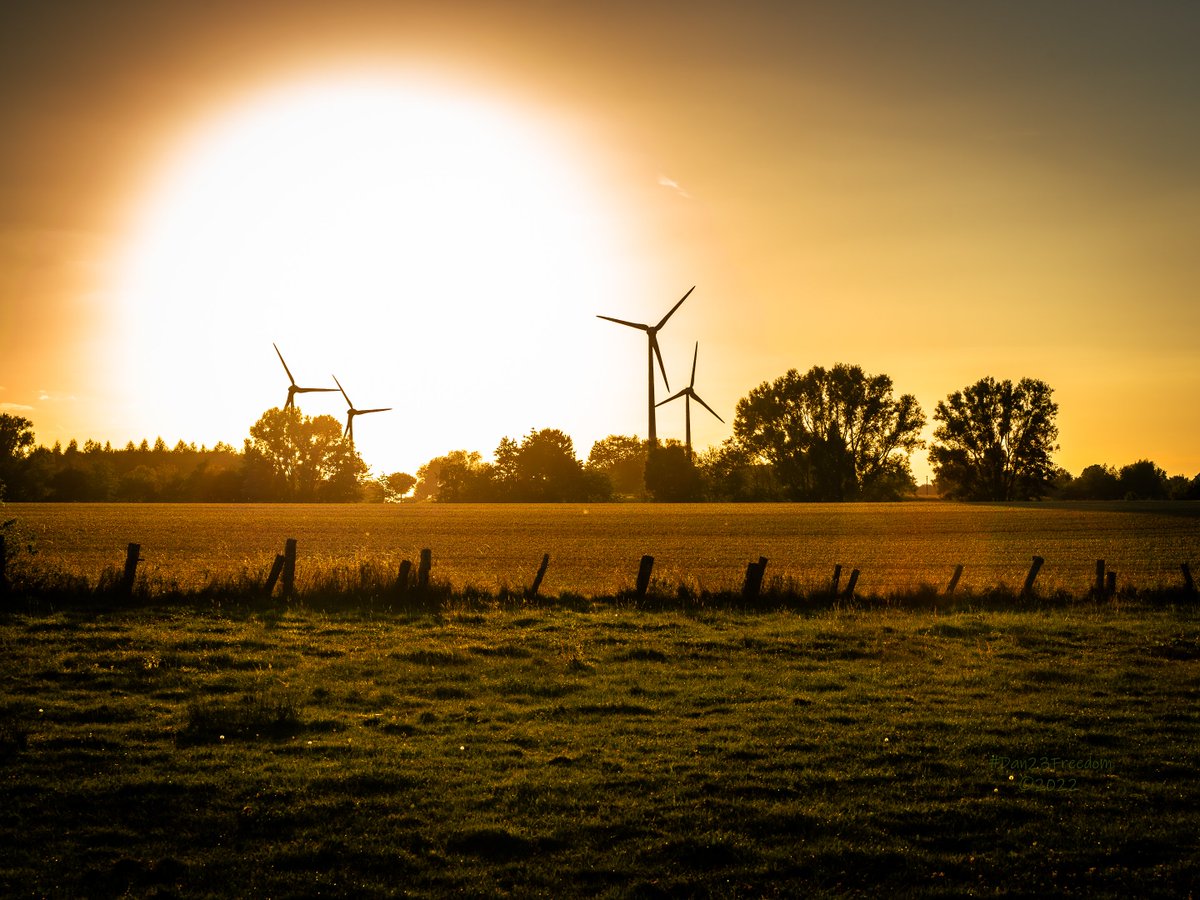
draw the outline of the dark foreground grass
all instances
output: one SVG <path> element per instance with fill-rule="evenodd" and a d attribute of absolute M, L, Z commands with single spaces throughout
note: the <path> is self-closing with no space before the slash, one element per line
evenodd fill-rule
<path fill-rule="evenodd" d="M 809 613 L 694 609 L 633 610 L 617 603 L 578 603 L 575 608 L 459 604 L 421 615 L 181 607 L 11 614 L 0 620 L 0 890 L 3 896 L 371 896 L 390 895 L 633 896 L 974 895 L 1188 896 L 1200 879 L 1200 710 L 1200 623 L 1195 607 L 1109 603 L 1008 611 L 827 610 Z"/>

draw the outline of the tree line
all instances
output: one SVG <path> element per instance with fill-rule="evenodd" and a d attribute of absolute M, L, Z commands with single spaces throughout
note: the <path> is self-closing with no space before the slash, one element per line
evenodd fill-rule
<path fill-rule="evenodd" d="M 296 408 L 267 410 L 252 427 L 241 452 L 221 443 L 210 450 L 180 443 L 169 450 L 161 440 L 117 450 L 92 442 L 49 449 L 35 446 L 31 421 L 0 414 L 0 484 L 9 500 L 225 501 L 379 501 L 405 498 L 449 502 L 593 502 L 620 499 L 671 501 L 888 501 L 910 496 L 917 490 L 911 468 L 911 454 L 927 446 L 938 494 L 964 500 L 1096 499 L 1200 499 L 1200 477 L 1170 476 L 1148 459 L 1116 469 L 1102 463 L 1086 467 L 1077 478 L 1055 464 L 1058 408 L 1048 383 L 1027 377 L 1015 382 L 986 377 L 936 403 L 932 442 L 920 438 L 928 420 L 913 394 L 896 395 L 889 376 L 867 374 L 857 365 L 790 371 L 755 388 L 737 403 L 731 438 L 697 455 L 676 440 L 649 444 L 634 436 L 611 435 L 594 443 L 586 460 L 579 459 L 571 438 L 555 428 L 534 429 L 519 440 L 504 436 L 487 462 L 479 451 L 456 450 L 428 461 L 416 472 L 373 477 L 332 416 L 307 417 Z"/>

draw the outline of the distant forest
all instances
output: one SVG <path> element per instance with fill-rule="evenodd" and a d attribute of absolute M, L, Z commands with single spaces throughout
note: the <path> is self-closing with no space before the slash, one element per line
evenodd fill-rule
<path fill-rule="evenodd" d="M 0 413 L 0 499 L 16 501 L 94 502 L 598 502 L 618 500 L 691 501 L 889 501 L 917 495 L 910 464 L 911 453 L 928 445 L 919 436 L 927 421 L 912 394 L 895 397 L 888 376 L 865 374 L 859 367 L 840 364 L 829 369 L 794 370 L 753 390 L 738 403 L 731 438 L 698 454 L 685 443 L 667 439 L 652 446 L 637 437 L 612 435 L 594 443 L 586 460 L 578 458 L 571 437 L 556 429 L 532 430 L 520 440 L 503 437 L 487 463 L 479 451 L 456 450 L 428 461 L 414 474 L 372 475 L 333 416 L 308 417 L 294 407 L 268 409 L 252 427 L 241 451 L 221 442 L 211 448 L 144 440 L 118 449 L 92 441 L 47 447 L 36 444 L 32 421 Z M 1054 464 L 1057 407 L 1048 384 L 1030 378 L 1014 382 L 984 378 L 938 403 L 932 419 L 937 424 L 928 449 L 936 495 L 961 500 L 1200 500 L 1200 476 L 1169 475 L 1151 460 L 1141 459 L 1118 468 L 1096 463 L 1075 476 Z"/>

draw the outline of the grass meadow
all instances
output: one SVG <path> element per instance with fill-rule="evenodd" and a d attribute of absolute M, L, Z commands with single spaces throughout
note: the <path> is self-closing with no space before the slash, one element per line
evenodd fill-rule
<path fill-rule="evenodd" d="M 69 602 L 12 596 L 0 616 L 0 895 L 13 897 L 742 896 L 1195 896 L 1200 872 L 1200 605 L 1178 588 L 1180 561 L 1196 567 L 1199 519 L 1186 507 L 908 504 L 884 507 L 443 507 L 6 506 L 40 566 L 90 580 L 123 562 L 126 542 L 143 544 L 136 603 L 87 588 Z M 442 588 L 423 604 L 388 604 L 380 592 L 347 604 L 325 603 L 330 583 L 386 572 L 430 546 Z M 745 604 L 736 597 L 747 560 L 768 556 L 774 591 L 827 581 L 834 562 L 862 569 L 862 600 Z M 295 601 L 221 593 L 221 579 L 259 580 L 287 537 L 300 541 Z M 890 602 L 915 585 L 943 585 L 957 562 L 967 567 L 954 601 Z M 1019 586 L 1034 552 L 1047 558 L 1036 598 L 987 592 L 996 585 Z M 659 559 L 649 603 L 627 596 L 641 553 Z M 1121 574 L 1116 595 L 1087 596 L 1097 557 Z M 539 601 L 502 590 L 527 584 L 543 552 L 553 556 Z"/>

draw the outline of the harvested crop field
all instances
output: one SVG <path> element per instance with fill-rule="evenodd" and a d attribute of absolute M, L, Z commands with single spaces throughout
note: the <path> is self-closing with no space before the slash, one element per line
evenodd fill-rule
<path fill-rule="evenodd" d="M 767 581 L 781 579 L 804 590 L 827 583 L 834 566 L 860 569 L 859 593 L 884 594 L 925 585 L 944 586 L 957 564 L 965 567 L 960 587 L 967 591 L 1020 586 L 1035 554 L 1046 559 L 1037 584 L 1042 590 L 1085 594 L 1092 582 L 1097 558 L 1118 574 L 1118 588 L 1155 589 L 1180 585 L 1180 564 L 1200 565 L 1200 503 L 968 504 L 912 502 L 897 504 L 736 504 L 462 505 L 442 504 L 346 505 L 10 504 L 5 508 L 36 547 L 38 564 L 95 580 L 105 568 L 121 566 L 128 542 L 141 544 L 141 576 L 189 589 L 216 579 L 245 573 L 261 578 L 288 537 L 298 540 L 297 588 L 330 567 L 372 564 L 393 568 L 427 548 L 432 549 L 435 577 L 456 587 L 473 586 L 486 591 L 529 584 L 544 552 L 552 555 L 542 594 L 611 595 L 632 585 L 642 555 L 655 556 L 655 579 L 705 592 L 737 588 L 749 561 L 768 558 Z"/>

